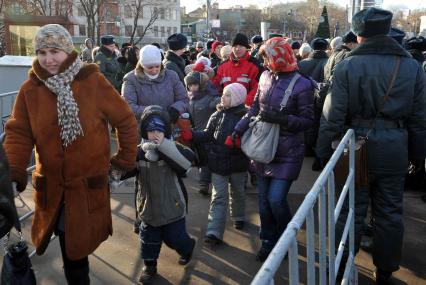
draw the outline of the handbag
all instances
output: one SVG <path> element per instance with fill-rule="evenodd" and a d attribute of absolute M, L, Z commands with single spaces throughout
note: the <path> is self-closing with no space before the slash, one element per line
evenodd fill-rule
<path fill-rule="evenodd" d="M 247 157 L 256 162 L 264 163 L 266 164 L 271 162 L 274 158 L 277 150 L 280 133 L 280 125 L 278 124 L 261 121 L 258 116 L 250 117 L 249 129 L 244 134 L 241 139 L 241 148 Z M 299 73 L 296 73 L 285 91 L 282 101 L 280 105 L 282 111 L 286 106 L 293 89 L 296 82 L 301 76 Z"/>
<path fill-rule="evenodd" d="M 400 62 L 400 57 L 397 57 L 396 63 L 389 86 L 386 92 L 382 103 L 374 119 L 371 120 L 370 127 L 365 136 L 360 136 L 356 139 L 355 148 L 355 171 L 354 175 L 355 189 L 368 186 L 369 182 L 368 175 L 368 159 L 367 144 L 368 138 L 372 130 L 375 128 L 376 122 L 380 115 L 389 96 L 389 94 L 394 84 L 397 75 L 399 70 Z M 334 169 L 334 173 L 335 181 L 336 185 L 341 187 L 345 184 L 349 171 L 349 152 L 348 147 L 345 147 L 344 151 L 337 162 Z M 332 141 L 332 149 L 335 150 L 339 144 L 340 140 Z"/>
<path fill-rule="evenodd" d="M 10 233 L 6 235 L 3 239 L 5 255 L 4 256 L 1 273 L 1 284 L 6 285 L 32 285 L 36 284 L 36 281 L 34 271 L 33 272 L 31 261 L 28 254 L 28 247 L 26 243 L 23 238 L 22 232 L 19 230 L 20 241 L 16 242 L 9 245 L 8 244 Z"/>

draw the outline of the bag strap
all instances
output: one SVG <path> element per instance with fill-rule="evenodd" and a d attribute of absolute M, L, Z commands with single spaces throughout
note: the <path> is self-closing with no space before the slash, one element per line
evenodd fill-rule
<path fill-rule="evenodd" d="M 394 68 L 391 80 L 387 90 L 384 96 L 383 102 L 382 103 L 374 119 L 371 123 L 370 128 L 367 132 L 365 139 L 368 139 L 368 137 L 371 132 L 375 127 L 377 119 L 379 118 L 380 114 L 383 110 L 385 104 L 388 99 L 390 92 L 394 84 L 399 70 L 401 58 L 400 56 L 397 56 L 395 68 Z"/>
<path fill-rule="evenodd" d="M 291 94 L 292 94 L 296 81 L 302 76 L 298 73 L 297 72 L 291 80 L 286 90 L 285 90 L 283 98 L 281 104 L 280 102 L 281 110 L 283 110 L 286 106 L 288 101 Z"/>

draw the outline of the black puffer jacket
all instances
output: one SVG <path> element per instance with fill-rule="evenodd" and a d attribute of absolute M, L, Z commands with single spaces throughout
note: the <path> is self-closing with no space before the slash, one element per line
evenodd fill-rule
<path fill-rule="evenodd" d="M 308 58 L 303 60 L 298 63 L 299 67 L 299 71 L 304 75 L 312 78 L 318 83 L 323 82 L 324 78 L 324 67 L 327 62 L 328 58 L 328 57 L 325 51 L 321 50 L 315 50 L 314 52 L 310 54 Z"/>
<path fill-rule="evenodd" d="M 218 108 L 218 111 L 212 114 L 205 130 L 203 131 L 193 131 L 193 138 L 194 142 L 212 142 L 208 155 L 208 165 L 210 170 L 215 173 L 222 175 L 229 175 L 233 173 L 244 172 L 248 170 L 249 161 L 240 148 L 232 147 L 225 145 L 226 138 L 232 134 L 235 126 L 245 114 L 247 112 L 243 104 L 235 107 L 227 109 Z"/>

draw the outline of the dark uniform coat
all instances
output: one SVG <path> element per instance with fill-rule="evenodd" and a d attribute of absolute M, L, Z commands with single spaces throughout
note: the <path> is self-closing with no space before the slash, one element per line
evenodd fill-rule
<path fill-rule="evenodd" d="M 351 51 L 347 58 L 336 66 L 332 82 L 331 90 L 325 101 L 317 145 L 317 155 L 322 158 L 327 158 L 332 154 L 331 145 L 332 140 L 344 133 L 345 129 L 349 127 L 354 129 L 357 135 L 365 136 L 383 101 L 384 96 L 389 86 L 397 58 L 401 58 L 399 72 L 375 127 L 367 139 L 369 182 L 369 190 L 356 189 L 356 250 L 360 240 L 360 232 L 368 206 L 370 195 L 373 202 L 374 231 L 376 241 L 373 256 L 374 263 L 379 269 L 392 272 L 398 269 L 401 253 L 403 231 L 402 212 L 402 198 L 405 174 L 407 171 L 408 159 L 418 160 L 426 157 L 426 77 L 420 65 L 392 38 L 385 36 L 376 36 L 367 39 L 359 46 Z M 342 228 L 341 218 L 336 229 Z"/>

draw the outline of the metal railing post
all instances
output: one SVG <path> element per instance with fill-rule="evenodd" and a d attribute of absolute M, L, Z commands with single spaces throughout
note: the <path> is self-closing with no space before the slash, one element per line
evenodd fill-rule
<path fill-rule="evenodd" d="M 286 254 L 288 253 L 289 261 L 289 275 L 290 284 L 299 284 L 299 279 L 297 235 L 304 222 L 306 223 L 307 284 L 313 285 L 318 283 L 322 285 L 329 284 L 334 285 L 345 246 L 349 240 L 349 255 L 342 284 L 357 284 L 357 272 L 354 262 L 354 220 L 355 216 L 354 201 L 354 191 L 355 163 L 354 157 L 355 143 L 354 130 L 348 130 L 325 167 L 310 190 L 270 254 L 251 283 L 261 285 L 274 285 L 274 276 Z M 335 188 L 333 168 L 344 151 L 349 144 L 349 173 L 335 208 Z M 337 252 L 335 244 L 335 230 L 337 221 L 344 202 L 347 195 L 349 195 L 349 212 Z M 315 269 L 315 235 L 314 206 L 318 202 L 319 281 L 317 282 Z M 327 284 L 327 264 L 329 275 Z M 324 190 L 327 182 L 327 194 Z M 329 259 L 327 263 L 327 248 Z"/>

